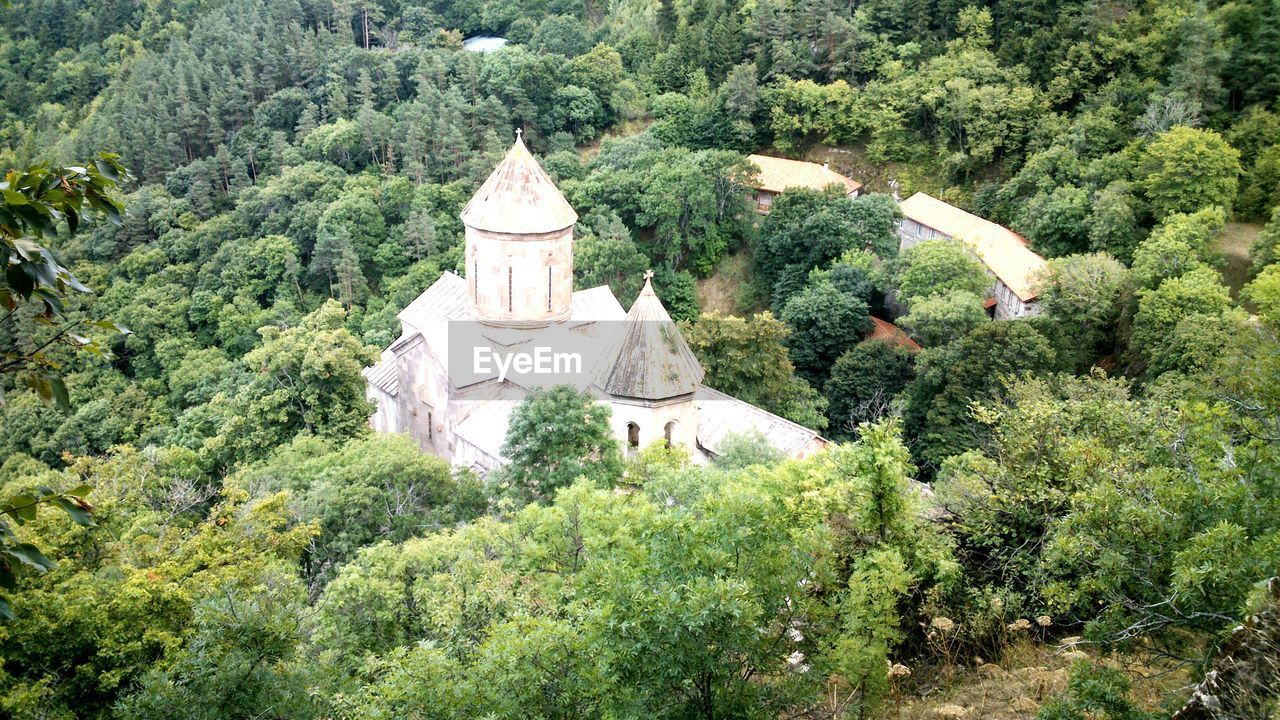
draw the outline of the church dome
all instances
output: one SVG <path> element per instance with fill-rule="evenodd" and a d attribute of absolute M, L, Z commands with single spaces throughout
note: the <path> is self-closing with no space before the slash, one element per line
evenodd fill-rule
<path fill-rule="evenodd" d="M 642 290 L 628 313 L 626 320 L 611 348 L 606 353 L 597 380 L 598 386 L 612 396 L 648 400 L 664 400 L 690 395 L 698 389 L 704 377 L 704 370 L 651 286 L 652 273 L 648 273 Z"/>
<path fill-rule="evenodd" d="M 573 226 L 577 219 L 577 215 L 550 178 L 526 147 L 518 135 L 516 140 L 504 158 L 464 208 L 460 216 L 463 223 L 470 228 L 495 233 L 518 235 L 531 235 L 555 232 Z"/>

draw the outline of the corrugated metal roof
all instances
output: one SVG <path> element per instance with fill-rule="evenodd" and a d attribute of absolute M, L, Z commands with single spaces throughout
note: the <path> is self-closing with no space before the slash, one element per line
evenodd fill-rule
<path fill-rule="evenodd" d="M 374 365 L 363 370 L 368 383 L 392 397 L 398 396 L 399 386 L 398 369 L 394 359 L 384 359 Z"/>
<path fill-rule="evenodd" d="M 534 234 L 551 232 L 571 227 L 577 220 L 576 213 L 518 137 L 511 149 L 463 209 L 460 216 L 463 223 L 473 228 L 494 232 L 516 234 Z"/>
<path fill-rule="evenodd" d="M 695 395 L 698 443 L 713 454 L 722 454 L 722 441 L 733 435 L 740 435 L 754 430 L 759 432 L 770 444 L 789 458 L 802 457 L 808 450 L 822 447 L 827 443 L 819 434 L 812 430 L 721 392 L 702 386 Z"/>
<path fill-rule="evenodd" d="M 403 309 L 397 316 L 401 322 L 414 330 L 421 331 L 450 320 L 468 320 L 474 317 L 472 306 L 467 296 L 467 282 L 453 272 L 445 271 L 432 285 Z"/>
<path fill-rule="evenodd" d="M 698 388 L 704 376 L 703 369 L 653 290 L 650 280 L 646 278 L 645 285 L 627 315 L 625 324 L 618 332 L 613 344 L 603 357 L 597 380 L 598 386 L 609 394 L 621 397 L 655 400 L 690 394 Z"/>
<path fill-rule="evenodd" d="M 900 203 L 904 216 L 964 243 L 988 268 L 997 277 L 1024 302 L 1032 300 L 1039 295 L 1038 276 L 1045 266 L 1045 260 L 1027 247 L 1026 239 L 1011 230 L 965 211 L 924 193 L 917 193 Z"/>
<path fill-rule="evenodd" d="M 747 158 L 759 168 L 758 183 L 759 188 L 771 192 L 782 192 L 788 188 L 800 187 L 821 190 L 830 185 L 837 184 L 845 188 L 846 194 L 859 190 L 862 184 L 834 171 L 822 164 L 763 155 L 752 154 Z"/>
<path fill-rule="evenodd" d="M 895 325 L 877 317 L 871 316 L 873 327 L 871 331 L 867 334 L 866 339 L 871 339 L 881 341 L 893 346 L 902 348 L 912 352 L 917 352 L 921 350 L 920 345 L 912 339 L 900 328 Z"/>

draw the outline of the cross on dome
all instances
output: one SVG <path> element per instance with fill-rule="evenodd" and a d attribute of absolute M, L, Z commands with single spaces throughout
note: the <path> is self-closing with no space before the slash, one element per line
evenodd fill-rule
<path fill-rule="evenodd" d="M 559 231 L 573 226 L 577 219 L 575 212 L 522 141 L 522 129 L 516 128 L 517 138 L 505 156 L 463 209 L 459 217 L 468 228 L 496 233 L 533 235 Z"/>

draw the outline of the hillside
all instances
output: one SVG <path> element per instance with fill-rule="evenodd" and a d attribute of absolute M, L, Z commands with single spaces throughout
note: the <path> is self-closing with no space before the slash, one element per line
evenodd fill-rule
<path fill-rule="evenodd" d="M 1280 718 L 1280 519 L 1280 8 L 1274 0 L 859 1 L 781 0 L 201 0 L 14 0 L 0 6 L 0 234 L 7 248 L 0 307 L 0 718 L 652 718 L 1041 718 L 1235 718 Z M 534 387 L 503 377 L 461 384 L 446 366 L 462 325 L 494 347 L 517 348 L 530 328 L 567 329 L 611 370 Z M 490 52 L 463 49 L 479 35 L 508 41 Z M 769 180 L 759 162 L 790 169 Z"/>

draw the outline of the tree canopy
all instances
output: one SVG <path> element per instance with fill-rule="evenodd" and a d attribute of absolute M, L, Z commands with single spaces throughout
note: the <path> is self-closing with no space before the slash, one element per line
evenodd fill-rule
<path fill-rule="evenodd" d="M 211 3 L 15 0 L 0 5 L 0 230 L 6 261 L 0 304 L 0 716 L 19 718 L 885 717 L 896 708 L 958 718 L 928 703 L 1023 680 L 1018 663 L 1050 663 L 1041 717 L 1146 717 L 1162 677 L 1172 684 L 1164 716 L 1212 669 L 1249 666 L 1233 630 L 1275 611 L 1265 587 L 1277 567 L 1280 270 L 1280 10 L 1275 1 L 1116 3 L 952 3 L 660 0 L 654 3 L 235 0 Z M 504 467 L 450 467 L 410 439 L 371 433 L 364 371 L 402 332 L 398 314 L 446 272 L 466 274 L 461 210 L 519 132 L 577 213 L 575 286 L 607 285 L 625 308 L 646 274 L 706 369 L 706 384 L 823 434 L 818 440 L 787 423 L 695 428 L 718 449 L 650 447 L 623 456 L 605 406 L 567 388 L 536 393 L 513 412 Z M 981 308 L 996 281 L 966 245 L 934 240 L 899 253 L 897 196 L 924 192 L 1018 232 L 1048 261 L 1030 318 L 990 323 Z M 823 163 L 863 185 L 858 195 L 786 187 L 766 214 L 755 211 L 750 153 Z M 1274 709 L 1264 682 L 1211 696 L 1233 707 Z M 508 41 L 491 53 L 468 50 L 481 35 Z M 1058 669 L 1077 653 L 1117 658 Z M 912 352 L 886 322 L 925 345 Z"/>

